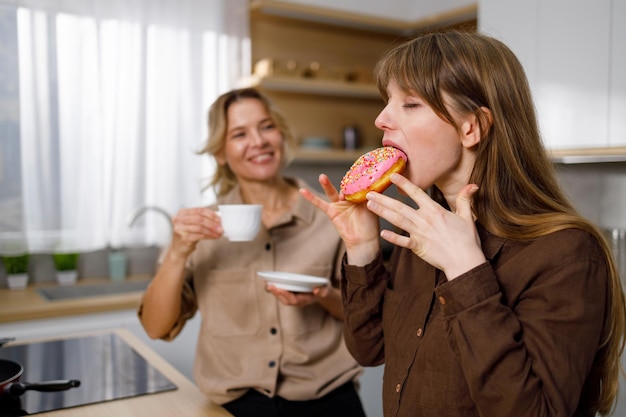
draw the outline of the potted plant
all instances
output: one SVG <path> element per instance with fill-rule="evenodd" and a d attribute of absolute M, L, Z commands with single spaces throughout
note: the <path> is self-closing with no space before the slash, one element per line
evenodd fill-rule
<path fill-rule="evenodd" d="M 2 260 L 7 276 L 7 284 L 10 289 L 25 289 L 28 283 L 28 272 L 29 254 L 23 254 L 21 255 L 3 255 Z"/>
<path fill-rule="evenodd" d="M 76 253 L 56 253 L 52 255 L 57 273 L 57 282 L 61 285 L 72 285 L 76 283 L 77 277 L 77 264 L 79 255 Z"/>

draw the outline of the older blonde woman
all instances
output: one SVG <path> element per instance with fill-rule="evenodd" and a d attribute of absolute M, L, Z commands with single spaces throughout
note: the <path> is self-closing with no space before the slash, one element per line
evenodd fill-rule
<path fill-rule="evenodd" d="M 363 417 L 364 413 L 354 383 L 362 371 L 347 351 L 342 337 L 343 317 L 338 286 L 340 261 L 344 252 L 342 243 L 330 221 L 299 195 L 298 188 L 309 188 L 302 181 L 281 176 L 281 170 L 288 160 L 288 150 L 293 140 L 284 119 L 265 96 L 255 89 L 240 89 L 219 96 L 209 111 L 209 139 L 201 153 L 213 156 L 219 165 L 211 184 L 216 187 L 219 204 L 238 203 L 263 204 L 262 229 L 251 242 L 230 242 L 224 238 L 220 220 L 215 207 L 183 208 L 174 218 L 174 237 L 153 280 L 145 292 L 139 315 L 147 334 L 153 338 L 172 339 L 178 334 L 185 322 L 199 310 L 202 319 L 194 368 L 195 381 L 211 400 L 222 405 L 235 416 L 289 416 Z M 259 270 L 285 271 L 329 278 L 333 285 L 315 288 L 312 293 L 294 293 L 267 285 L 256 275 Z"/>

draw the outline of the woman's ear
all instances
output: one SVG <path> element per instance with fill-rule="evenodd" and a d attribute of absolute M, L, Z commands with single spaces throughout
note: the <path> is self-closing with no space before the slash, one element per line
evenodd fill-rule
<path fill-rule="evenodd" d="M 214 155 L 216 162 L 220 165 L 226 165 L 226 163 L 227 163 L 224 149 L 222 148 L 221 150 L 214 154 L 216 155 Z"/>
<path fill-rule="evenodd" d="M 482 138 L 486 136 L 492 124 L 493 120 L 491 111 L 485 107 L 481 107 L 478 111 L 467 116 L 461 125 L 462 143 L 466 148 L 470 148 L 478 144 Z"/>

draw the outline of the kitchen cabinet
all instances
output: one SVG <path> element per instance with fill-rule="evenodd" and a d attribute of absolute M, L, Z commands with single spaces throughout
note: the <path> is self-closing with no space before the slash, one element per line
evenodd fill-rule
<path fill-rule="evenodd" d="M 588 148 L 608 146 L 608 116 L 610 23 L 610 0 L 591 2 L 584 0 L 553 0 L 548 2 L 540 1 L 538 5 L 536 83 L 535 95 L 543 134 L 550 148 Z M 588 30 L 582 28 L 594 28 Z"/>
<path fill-rule="evenodd" d="M 327 165 L 339 164 L 343 165 L 350 164 L 367 149 L 379 146 L 381 133 L 374 127 L 373 120 L 382 108 L 382 103 L 377 87 L 372 83 L 361 83 L 324 79 L 313 79 L 279 76 L 266 76 L 252 79 L 251 83 L 265 92 L 281 109 L 286 116 L 290 125 L 295 131 L 301 145 L 309 137 L 328 139 L 331 145 L 330 149 L 308 148 L 302 145 L 295 152 L 295 162 L 301 164 L 321 163 Z M 359 150 L 342 150 L 341 131 L 345 125 L 357 124 L 361 133 L 365 125 L 369 141 L 362 135 Z"/>
<path fill-rule="evenodd" d="M 624 129 L 623 105 L 623 93 L 616 92 L 615 87 L 623 89 L 624 57 L 623 39 L 624 5 L 616 0 L 601 0 L 592 3 L 582 0 L 556 0 L 548 1 L 532 0 L 522 3 L 511 0 L 482 0 L 479 4 L 479 30 L 502 40 L 515 52 L 524 66 L 533 90 L 540 124 L 546 145 L 551 149 L 570 149 L 605 148 L 622 144 L 619 131 Z"/>
<path fill-rule="evenodd" d="M 298 19 L 271 16 L 261 13 L 251 13 L 250 25 L 252 54 L 252 60 L 255 64 L 261 61 L 273 61 L 277 67 L 286 62 L 292 63 L 293 67 L 291 74 L 275 74 L 271 72 L 251 77 L 251 83 L 258 86 L 269 97 L 285 116 L 300 145 L 308 138 L 323 138 L 329 141 L 330 149 L 299 149 L 296 154 L 296 163 L 301 160 L 322 160 L 343 164 L 353 161 L 354 153 L 343 151 L 342 129 L 348 125 L 356 125 L 361 132 L 361 147 L 370 148 L 379 145 L 382 134 L 374 125 L 374 120 L 383 107 L 383 103 L 372 80 L 373 67 L 383 52 L 397 41 L 397 36 L 306 21 Z M 347 81 L 343 75 L 352 73 L 352 81 Z M 315 72 L 309 69 L 315 65 Z"/>
<path fill-rule="evenodd" d="M 333 23 L 316 21 L 315 16 L 278 16 L 274 13 L 268 13 L 264 5 L 283 3 L 262 1 L 251 4 L 250 23 L 252 62 L 255 67 L 261 62 L 271 62 L 270 67 L 277 70 L 260 72 L 250 69 L 253 74 L 247 83 L 256 85 L 269 96 L 285 116 L 301 145 L 308 138 L 325 138 L 330 144 L 329 149 L 313 149 L 301 147 L 296 153 L 295 164 L 319 162 L 347 167 L 364 151 L 381 145 L 382 132 L 374 126 L 374 120 L 383 108 L 384 104 L 373 81 L 373 69 L 383 53 L 407 37 L 379 29 L 367 29 L 343 26 Z M 342 132 L 344 127 L 349 125 L 357 126 L 360 132 L 360 147 L 355 151 L 344 151 Z M 471 30 L 475 30 L 475 20 L 466 24 Z"/>
<path fill-rule="evenodd" d="M 610 57 L 611 65 L 610 69 L 609 112 L 609 146 L 626 146 L 626 76 L 626 47 L 623 41 L 626 37 L 626 2 L 619 0 L 612 0 L 611 20 L 611 42 Z"/>

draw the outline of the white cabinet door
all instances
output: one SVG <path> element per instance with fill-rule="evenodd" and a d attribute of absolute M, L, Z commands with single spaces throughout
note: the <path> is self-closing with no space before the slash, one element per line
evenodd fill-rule
<path fill-rule="evenodd" d="M 543 135 L 548 146 L 552 148 L 570 148 L 603 147 L 608 146 L 608 106 L 611 0 L 599 0 L 592 2 L 585 0 L 551 0 L 540 2 L 538 10 L 538 38 L 535 94 Z"/>
<path fill-rule="evenodd" d="M 480 0 L 478 11 L 478 28 L 480 32 L 491 36 L 504 42 L 516 55 L 524 67 L 527 76 L 532 88 L 536 77 L 536 51 L 538 42 L 537 19 L 538 0 L 519 1 L 515 0 Z"/>
<path fill-rule="evenodd" d="M 612 0 L 611 46 L 610 86 L 609 115 L 609 146 L 626 146 L 626 2 L 622 0 Z"/>
<path fill-rule="evenodd" d="M 524 66 L 532 88 L 543 138 L 548 148 L 555 149 L 598 147 L 608 146 L 609 83 L 611 0 L 599 0 L 592 2 L 585 0 L 533 0 L 521 2 L 512 0 L 480 0 L 479 5 L 479 30 L 505 42 L 516 54 Z"/>

